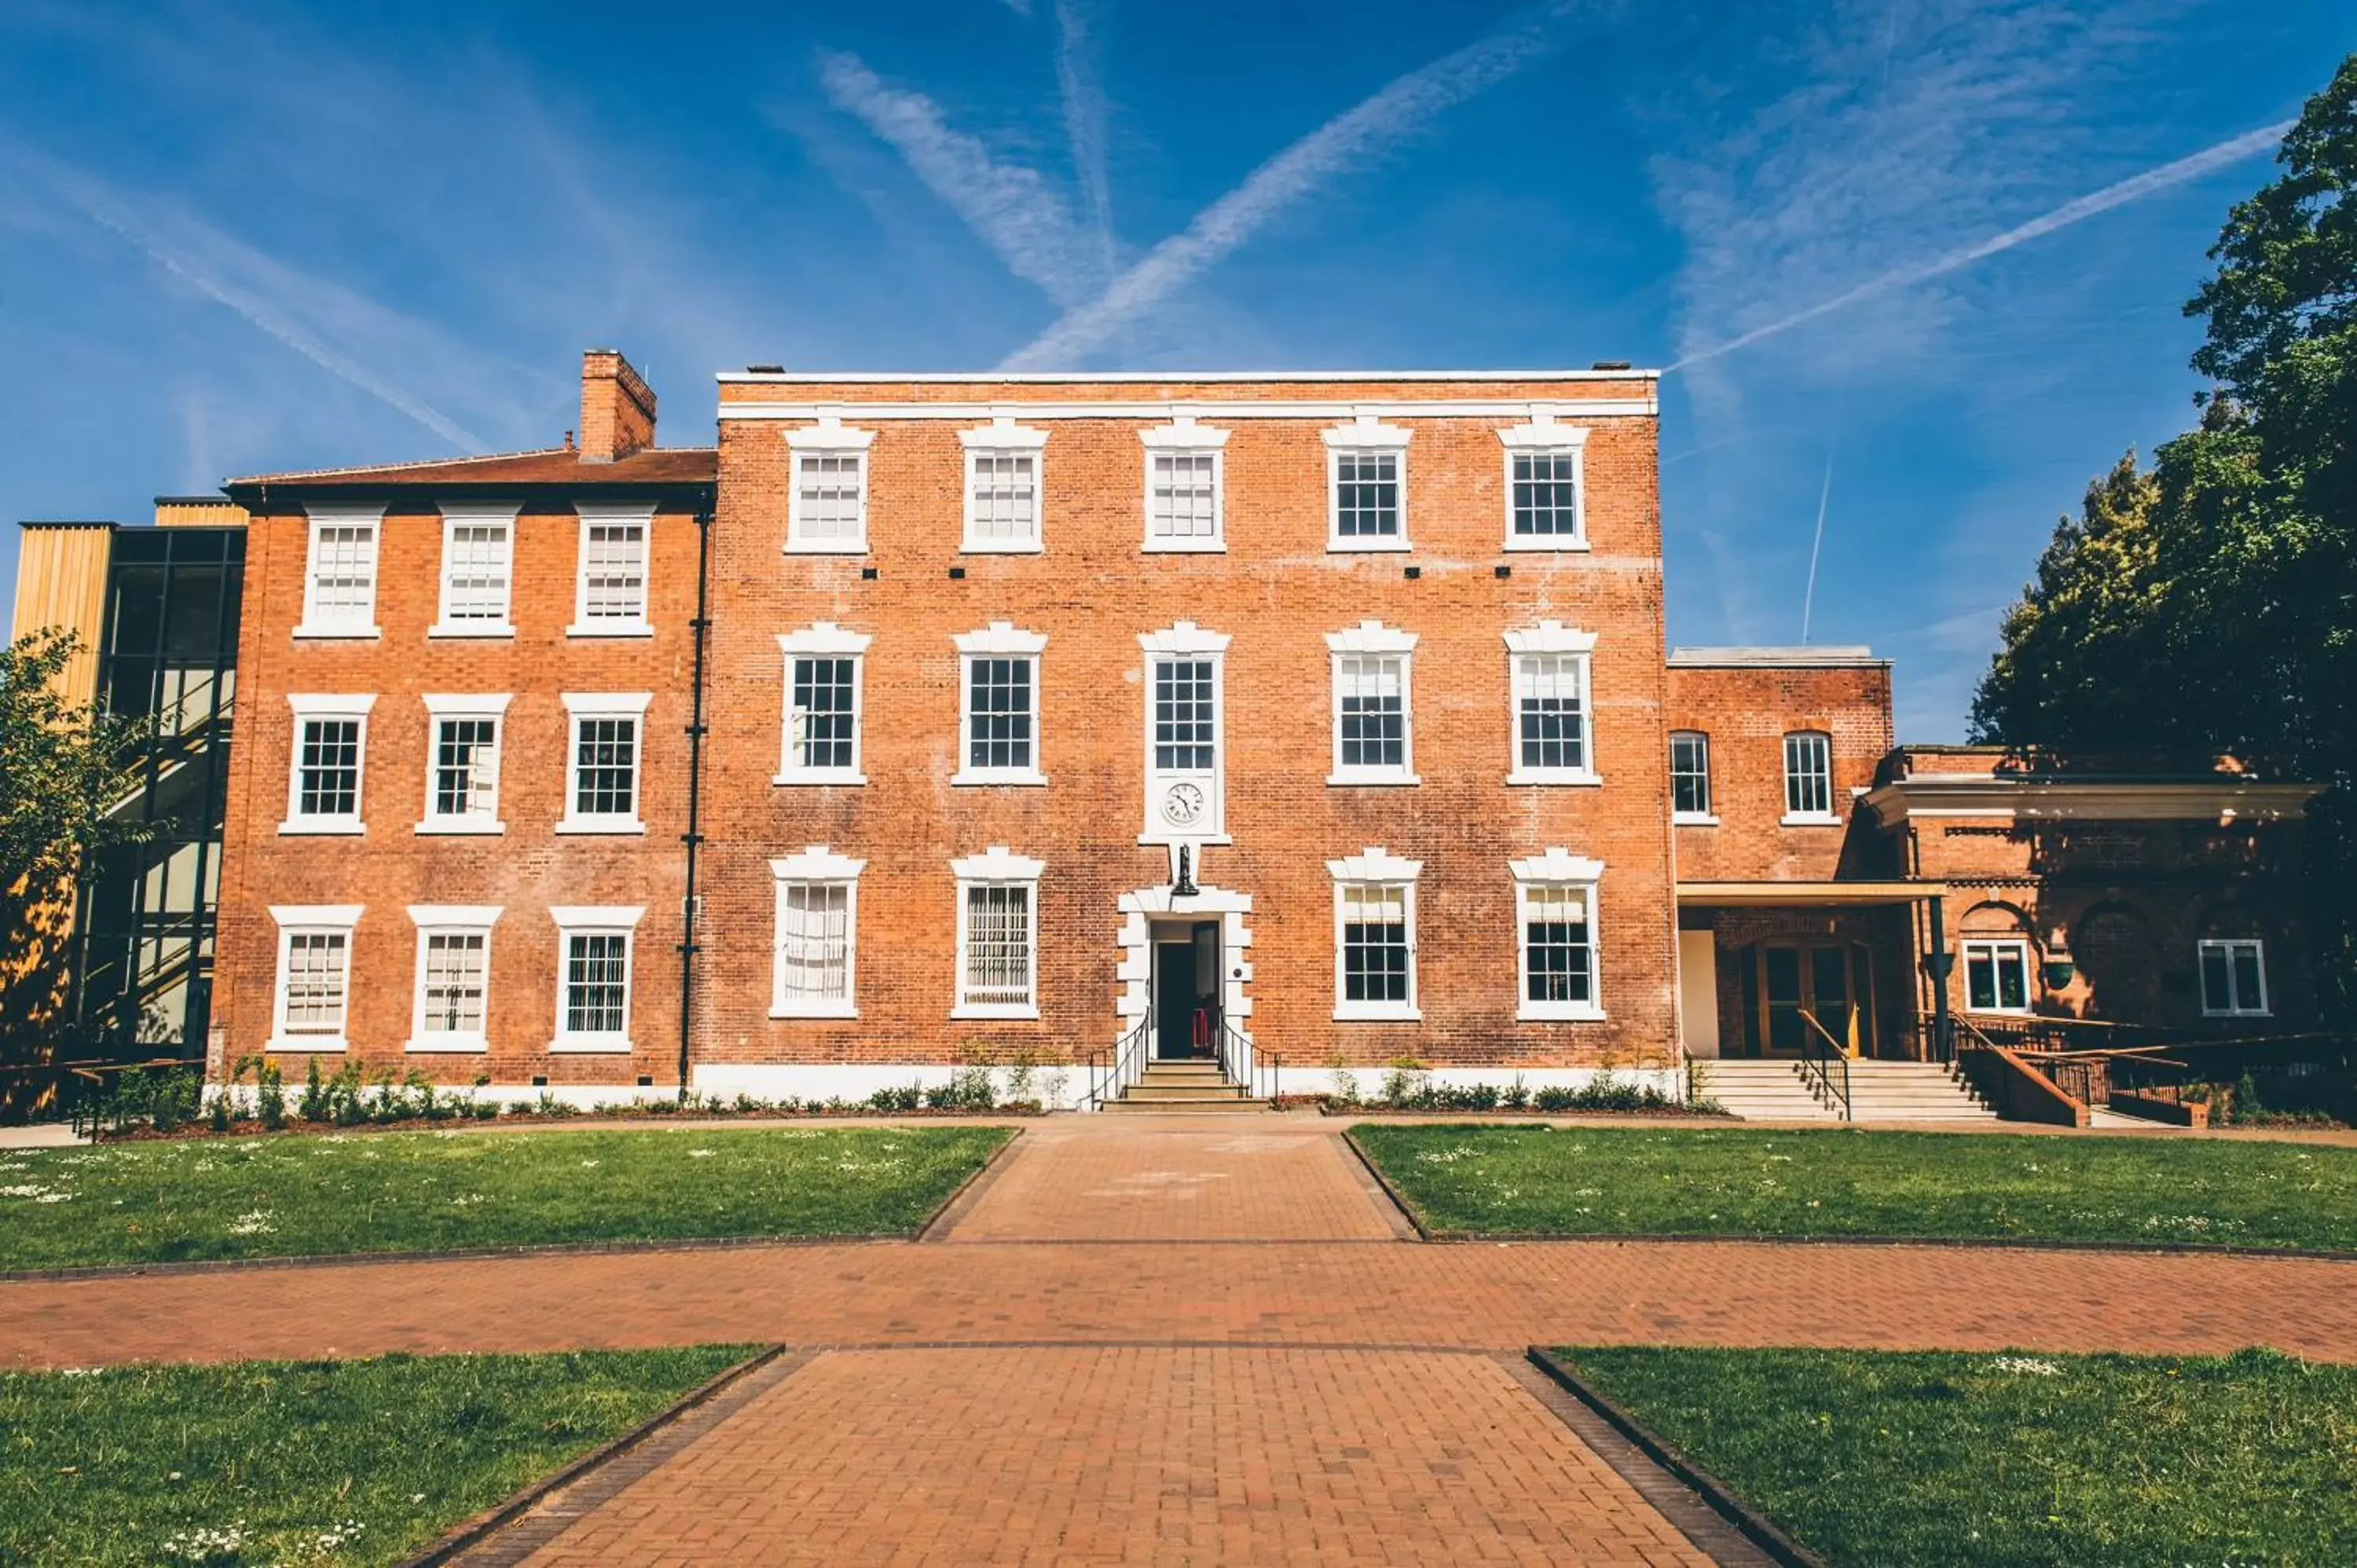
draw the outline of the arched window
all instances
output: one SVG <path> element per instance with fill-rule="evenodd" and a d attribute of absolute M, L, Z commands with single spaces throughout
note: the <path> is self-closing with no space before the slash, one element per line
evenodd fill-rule
<path fill-rule="evenodd" d="M 2030 1012 L 2034 990 L 2031 947 L 2027 923 L 2020 911 L 2004 904 L 1985 903 L 1966 912 L 1962 926 L 1961 953 L 1964 975 L 1964 1007 L 1969 1012 L 2023 1015 Z"/>

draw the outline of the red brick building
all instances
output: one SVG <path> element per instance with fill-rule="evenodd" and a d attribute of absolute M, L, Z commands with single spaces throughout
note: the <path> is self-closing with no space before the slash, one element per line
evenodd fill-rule
<path fill-rule="evenodd" d="M 225 487 L 250 512 L 238 721 L 228 794 L 213 1014 L 216 1062 L 266 1051 L 299 1075 L 311 1055 L 462 1083 L 630 1086 L 677 1082 L 683 914 L 702 526 L 713 508 L 713 450 L 652 448 L 655 397 L 618 354 L 592 353 L 586 360 L 579 446 L 497 457 L 259 477 Z"/>
<path fill-rule="evenodd" d="M 866 377 L 753 371 L 721 377 L 716 447 L 654 447 L 654 396 L 619 354 L 587 356 L 579 446 L 509 456 L 240 479 L 227 489 L 252 515 L 215 1006 L 215 1053 L 339 1058 L 514 1091 L 627 1092 L 643 1083 L 818 1099 L 943 1078 L 962 1062 L 1121 1065 L 1198 1057 L 1262 1086 L 1280 1058 L 1287 1091 L 1409 1057 L 1458 1079 L 1576 1082 L 1607 1069 L 1675 1084 L 1680 1056 L 1791 1051 L 1803 1010 L 1859 1056 L 1932 1051 L 1931 968 L 1978 929 L 1918 824 L 1939 806 L 1892 744 L 1889 666 L 1861 650 L 1664 650 L 1653 377 L 1648 372 Z"/>

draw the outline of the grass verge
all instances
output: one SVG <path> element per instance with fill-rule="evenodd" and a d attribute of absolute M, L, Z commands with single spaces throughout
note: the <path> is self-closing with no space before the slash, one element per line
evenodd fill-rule
<path fill-rule="evenodd" d="M 965 1126 L 920 1129 L 664 1130 L 532 1133 L 388 1133 L 142 1142 L 0 1154 L 0 1269 L 350 1253 L 388 1253 L 522 1245 L 763 1236 L 818 1236 L 911 1232 L 1011 1134 L 999 1127 Z"/>
<path fill-rule="evenodd" d="M 2275 1143 L 1829 1131 L 1426 1125 L 1360 1126 L 1351 1134 L 1436 1233 L 1943 1239 L 2092 1241 L 2357 1250 L 2357 1150 Z"/>
<path fill-rule="evenodd" d="M 1583 1380 L 1831 1564 L 2291 1564 L 2357 1561 L 2357 1369 L 2313 1364 L 2260 1350 L 2223 1359 L 1612 1348 L 1558 1350 Z"/>
<path fill-rule="evenodd" d="M 398 1562 L 457 1523 L 641 1422 L 754 1351 L 755 1348 L 721 1346 L 646 1351 L 434 1357 L 0 1374 L 0 1562 L 231 1564 Z"/>

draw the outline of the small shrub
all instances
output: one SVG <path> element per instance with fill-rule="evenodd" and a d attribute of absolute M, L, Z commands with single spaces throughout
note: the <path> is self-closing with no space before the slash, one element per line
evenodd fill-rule
<path fill-rule="evenodd" d="M 1518 1112 L 1527 1108 L 1531 1100 L 1531 1091 L 1519 1073 L 1512 1084 L 1500 1093 L 1499 1103 L 1502 1109 Z"/>
<path fill-rule="evenodd" d="M 904 1087 L 888 1087 L 879 1089 L 871 1095 L 867 1102 L 869 1108 L 880 1112 L 908 1112 L 919 1110 L 924 1102 L 925 1092 L 920 1083 L 913 1083 Z"/>
<path fill-rule="evenodd" d="M 317 1056 L 312 1055 L 307 1064 L 305 1082 L 298 1102 L 298 1115 L 306 1122 L 320 1122 L 328 1120 L 328 1105 L 325 1083 Z"/>
<path fill-rule="evenodd" d="M 1361 1092 L 1357 1076 L 1339 1051 L 1327 1059 L 1333 1086 L 1331 1099 L 1344 1107 L 1353 1107 L 1361 1104 Z"/>
<path fill-rule="evenodd" d="M 1547 1085 L 1539 1089 L 1532 1099 L 1535 1108 L 1542 1112 L 1559 1113 L 1577 1109 L 1577 1092 L 1569 1086 Z"/>
<path fill-rule="evenodd" d="M 925 1090 L 925 1103 L 929 1108 L 959 1111 L 990 1111 L 996 1107 L 998 1101 L 989 1068 L 975 1065 L 956 1069 L 947 1083 Z M 827 1108 L 834 1111 L 841 1102 L 831 1099 Z"/>
<path fill-rule="evenodd" d="M 1386 1105 L 1394 1108 L 1410 1108 L 1419 1096 L 1428 1092 L 1428 1065 L 1412 1058 L 1404 1057 L 1394 1059 L 1383 1081 L 1383 1099 Z"/>
<path fill-rule="evenodd" d="M 285 1101 L 282 1069 L 276 1063 L 264 1060 L 258 1069 L 256 1100 L 257 1114 L 264 1128 L 270 1131 L 281 1130 L 286 1125 Z"/>

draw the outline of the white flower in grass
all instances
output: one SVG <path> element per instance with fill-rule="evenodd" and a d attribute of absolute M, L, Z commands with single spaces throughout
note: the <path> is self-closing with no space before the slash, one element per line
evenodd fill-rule
<path fill-rule="evenodd" d="M 717 1153 L 714 1149 L 698 1147 L 688 1151 L 689 1157 L 698 1158 L 712 1157 Z"/>
<path fill-rule="evenodd" d="M 247 1543 L 246 1527 L 242 1520 L 221 1527 L 197 1527 L 167 1536 L 162 1546 L 163 1553 L 168 1557 L 200 1563 L 236 1557 Z"/>
<path fill-rule="evenodd" d="M 2045 1377 L 2057 1377 L 2063 1374 L 2063 1368 L 2051 1360 L 2030 1357 L 2001 1355 L 1993 1359 L 1990 1364 L 1994 1369 L 2014 1375 Z"/>
<path fill-rule="evenodd" d="M 581 1168 L 587 1169 L 597 1168 L 600 1163 L 597 1159 L 586 1159 L 580 1162 Z"/>
<path fill-rule="evenodd" d="M 266 1235 L 275 1232 L 272 1215 L 266 1210 L 255 1210 L 239 1217 L 228 1226 L 228 1233 L 237 1236 Z"/>

